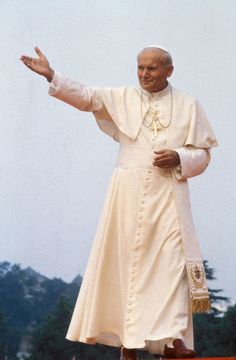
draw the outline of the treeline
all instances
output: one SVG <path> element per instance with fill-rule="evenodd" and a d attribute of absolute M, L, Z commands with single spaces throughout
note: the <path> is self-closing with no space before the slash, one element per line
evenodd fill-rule
<path fill-rule="evenodd" d="M 222 289 L 212 289 L 210 286 L 210 293 L 212 308 L 211 312 L 207 314 L 198 314 L 194 316 L 194 325 L 195 347 L 198 356 L 202 356 L 209 357 L 214 356 L 218 357 L 225 356 L 236 356 L 236 304 L 232 306 L 228 306 L 227 310 L 223 312 L 220 308 L 225 306 L 229 303 L 229 299 L 226 297 L 221 295 Z M 209 267 L 207 261 L 204 262 L 206 273 L 209 285 L 211 280 L 215 280 L 213 269 Z"/>
<path fill-rule="evenodd" d="M 66 283 L 59 279 L 50 280 L 30 269 L 23 270 L 18 266 L 3 262 L 0 266 L 0 360 L 14 360 L 20 357 L 19 350 L 24 354 L 24 358 L 30 360 L 68 360 L 119 359 L 119 349 L 98 345 L 94 346 L 71 342 L 64 339 L 66 334 L 79 288 L 81 280 L 71 284 Z M 210 289 L 213 306 L 211 313 L 194 316 L 195 344 L 198 356 L 235 356 L 236 352 L 236 305 L 229 307 L 224 313 L 219 310 L 219 304 L 225 304 L 227 300 L 218 289 Z M 208 280 L 212 280 L 214 276 L 213 270 L 205 263 Z M 145 359 L 152 357 L 145 354 Z"/>
<path fill-rule="evenodd" d="M 18 265 L 13 265 L 8 262 L 1 262 L 0 265 L 0 360 L 5 359 L 6 354 L 8 360 L 15 360 L 23 340 L 30 338 L 32 331 L 40 325 L 47 314 L 52 312 L 60 296 L 63 295 L 74 302 L 77 296 L 82 278 L 78 277 L 76 282 L 68 284 L 59 279 L 55 279 L 51 280 L 33 270 L 32 268 L 23 269 Z"/>

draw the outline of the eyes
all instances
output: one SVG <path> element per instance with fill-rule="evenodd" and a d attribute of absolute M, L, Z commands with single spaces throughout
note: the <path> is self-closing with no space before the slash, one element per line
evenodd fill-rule
<path fill-rule="evenodd" d="M 138 69 L 139 71 L 143 71 L 145 70 L 149 72 L 158 71 L 158 68 L 155 66 L 150 66 L 146 67 L 141 65 L 138 65 Z"/>

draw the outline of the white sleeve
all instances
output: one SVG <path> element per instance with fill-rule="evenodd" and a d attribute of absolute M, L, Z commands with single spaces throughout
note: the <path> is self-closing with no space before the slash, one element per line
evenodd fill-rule
<path fill-rule="evenodd" d="M 178 181 L 179 180 L 185 180 L 188 178 L 193 177 L 199 175 L 204 172 L 208 165 L 210 161 L 210 151 L 211 150 L 207 149 L 195 148 L 190 146 L 188 147 L 182 147 L 174 150 L 179 154 L 180 160 L 180 165 L 179 165 L 174 169 L 174 173 Z"/>
<path fill-rule="evenodd" d="M 55 72 L 54 76 L 49 86 L 49 95 L 61 100 L 73 106 L 82 111 L 96 112 L 102 109 L 103 105 L 103 101 L 99 95 L 99 91 L 91 87 L 87 87 L 84 85 L 66 78 L 64 78 Z"/>

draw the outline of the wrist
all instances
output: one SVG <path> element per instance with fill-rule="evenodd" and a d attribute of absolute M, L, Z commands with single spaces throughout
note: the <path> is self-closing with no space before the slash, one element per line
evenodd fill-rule
<path fill-rule="evenodd" d="M 45 75 L 45 79 L 46 78 L 48 82 L 51 82 L 54 76 L 54 70 L 51 68 L 50 67 L 48 71 Z"/>
<path fill-rule="evenodd" d="M 176 152 L 176 156 L 177 166 L 180 165 L 181 161 L 180 162 L 180 157 L 178 153 L 179 152 Z"/>
<path fill-rule="evenodd" d="M 175 166 L 177 166 L 181 163 L 179 153 L 177 151 L 173 150 L 174 158 Z"/>

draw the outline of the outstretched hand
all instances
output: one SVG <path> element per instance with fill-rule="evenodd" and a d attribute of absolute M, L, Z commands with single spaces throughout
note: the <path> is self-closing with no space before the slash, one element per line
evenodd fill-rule
<path fill-rule="evenodd" d="M 49 82 L 53 79 L 54 71 L 55 70 L 51 69 L 48 61 L 46 57 L 41 51 L 38 47 L 35 47 L 35 52 L 36 52 L 38 56 L 37 58 L 33 58 L 29 56 L 25 55 L 22 55 L 20 58 L 21 61 L 31 70 L 45 77 Z"/>
<path fill-rule="evenodd" d="M 164 149 L 163 150 L 155 151 L 156 156 L 153 162 L 153 166 L 156 166 L 162 168 L 171 168 L 175 167 L 180 164 L 180 160 L 179 155 L 176 151 L 172 150 Z"/>

